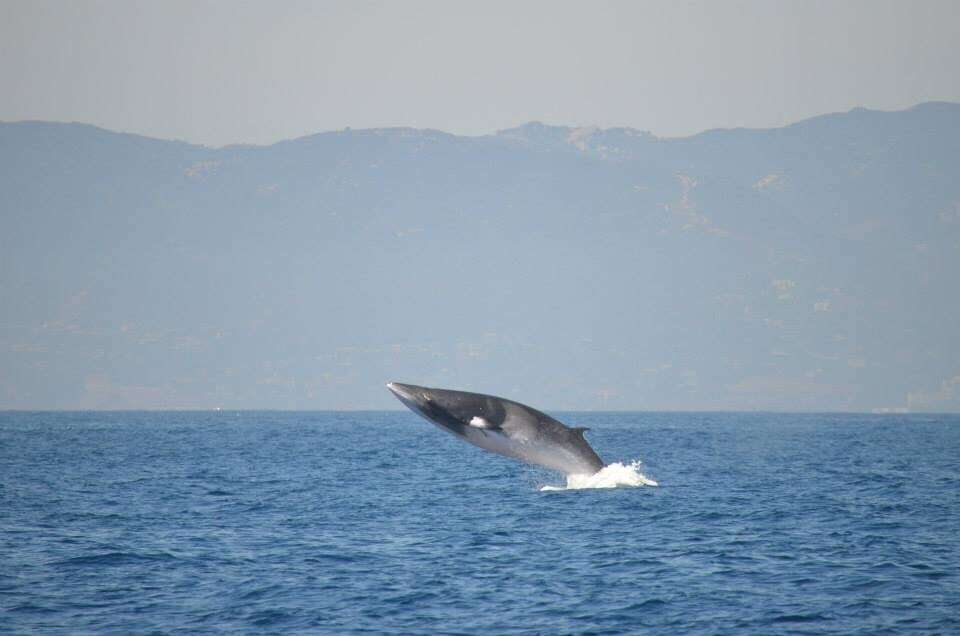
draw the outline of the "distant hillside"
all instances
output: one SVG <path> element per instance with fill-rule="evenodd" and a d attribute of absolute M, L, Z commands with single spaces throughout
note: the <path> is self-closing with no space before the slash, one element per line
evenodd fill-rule
<path fill-rule="evenodd" d="M 960 410 L 960 104 L 927 103 L 899 113 L 857 109 L 768 130 L 717 130 L 670 140 L 631 129 L 564 128 L 532 123 L 483 137 L 460 137 L 426 129 L 351 130 L 319 134 L 263 147 L 238 146 L 216 149 L 111 132 L 83 124 L 0 123 L 0 408 L 395 408 L 382 383 L 390 379 L 509 395 L 548 409 L 647 409 Z"/>

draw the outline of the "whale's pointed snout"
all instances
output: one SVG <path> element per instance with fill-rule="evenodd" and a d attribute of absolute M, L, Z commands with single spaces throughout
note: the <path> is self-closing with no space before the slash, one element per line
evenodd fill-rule
<path fill-rule="evenodd" d="M 385 387 L 398 397 L 412 397 L 416 392 L 417 387 L 396 382 L 388 382 Z"/>
<path fill-rule="evenodd" d="M 417 406 L 422 402 L 428 399 L 427 396 L 428 389 L 415 385 L 405 384 L 397 382 L 389 382 L 386 386 L 398 399 L 406 405 L 412 408 Z"/>

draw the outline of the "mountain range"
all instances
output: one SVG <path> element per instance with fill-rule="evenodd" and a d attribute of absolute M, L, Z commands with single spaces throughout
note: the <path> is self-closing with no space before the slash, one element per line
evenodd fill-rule
<path fill-rule="evenodd" d="M 808 119 L 782 128 L 715 130 L 684 138 L 664 138 L 630 128 L 575 128 L 532 123 L 476 138 L 405 128 L 327 132 L 269 145 L 214 148 L 120 133 L 78 123 L 0 123 L 0 409 L 272 408 L 311 409 L 396 408 L 383 384 L 391 380 L 499 394 L 547 409 L 959 411 L 960 403 L 960 103 L 925 103 L 897 113 L 859 109 Z"/>

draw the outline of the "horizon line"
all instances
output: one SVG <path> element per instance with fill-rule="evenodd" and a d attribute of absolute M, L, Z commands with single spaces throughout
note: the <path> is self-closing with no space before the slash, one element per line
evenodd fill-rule
<path fill-rule="evenodd" d="M 905 415 L 953 415 L 960 416 L 960 411 L 898 411 L 881 408 L 868 411 L 856 410 L 843 411 L 835 410 L 727 409 L 555 409 L 547 408 L 541 410 L 559 413 L 598 413 L 603 414 L 648 413 L 654 414 L 665 413 L 714 414 L 783 414 L 806 415 L 884 415 L 888 416 Z M 372 409 L 368 408 L 328 409 L 238 408 L 105 408 L 93 409 L 75 408 L 53 409 L 38 409 L 0 408 L 0 414 L 17 413 L 411 413 L 406 409 Z"/>

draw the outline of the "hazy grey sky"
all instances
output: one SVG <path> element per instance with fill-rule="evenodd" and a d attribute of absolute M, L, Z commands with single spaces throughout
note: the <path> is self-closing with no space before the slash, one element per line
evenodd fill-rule
<path fill-rule="evenodd" d="M 564 124 L 636 127 L 671 137 L 714 127 L 773 127 L 813 115 L 861 106 L 894 110 L 929 100 L 960 101 L 960 1 L 757 2 L 376 2 L 0 1 L 0 120 L 33 119 L 88 122 L 113 129 L 216 145 L 241 142 L 263 143 L 341 127 L 415 126 L 475 135 L 533 120 Z"/>

